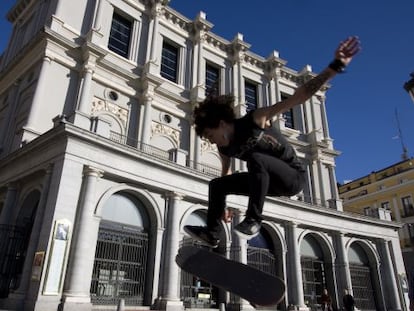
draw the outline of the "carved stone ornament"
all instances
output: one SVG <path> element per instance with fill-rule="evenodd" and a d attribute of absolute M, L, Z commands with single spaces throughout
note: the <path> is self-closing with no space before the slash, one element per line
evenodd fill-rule
<path fill-rule="evenodd" d="M 164 135 L 168 137 L 173 140 L 176 144 L 176 146 L 180 146 L 180 132 L 177 130 L 163 124 L 156 122 L 152 121 L 151 128 L 151 137 L 155 136 L 156 135 Z"/>
<path fill-rule="evenodd" d="M 203 154 L 207 152 L 214 151 L 218 151 L 217 146 L 214 144 L 212 144 L 207 140 L 202 139 L 201 142 L 201 154 Z"/>
<path fill-rule="evenodd" d="M 128 118 L 128 110 L 110 102 L 108 102 L 104 100 L 96 98 L 94 98 L 92 102 L 91 113 L 96 116 L 99 112 L 106 112 L 111 114 L 115 116 L 121 121 L 124 126 L 126 126 Z"/>

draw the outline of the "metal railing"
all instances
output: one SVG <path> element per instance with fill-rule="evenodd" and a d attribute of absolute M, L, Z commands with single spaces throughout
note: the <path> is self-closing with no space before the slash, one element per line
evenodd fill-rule
<path fill-rule="evenodd" d="M 141 142 L 137 140 L 121 134 L 114 132 L 110 132 L 110 140 L 131 147 L 144 154 L 154 158 L 172 163 L 176 163 L 173 158 L 171 151 L 167 151 L 151 145 Z M 201 174 L 212 178 L 221 176 L 221 169 L 216 167 L 211 166 L 203 163 L 193 161 L 187 158 L 185 165 L 188 168 Z M 332 207 L 329 201 L 324 201 L 318 198 L 302 195 L 298 200 L 310 204 L 322 207 Z"/>
<path fill-rule="evenodd" d="M 197 171 L 209 176 L 215 176 L 213 177 L 220 176 L 221 172 L 221 170 L 217 168 L 204 164 L 188 160 L 187 163 L 187 167 L 189 167 Z"/>
<path fill-rule="evenodd" d="M 110 134 L 110 140 L 133 148 L 140 152 L 160 160 L 170 161 L 171 163 L 175 163 L 172 156 L 170 151 L 167 151 L 131 138 L 127 136 L 111 131 Z M 210 166 L 205 164 L 192 161 L 187 159 L 186 163 L 186 167 L 190 168 L 198 172 L 208 176 L 215 177 L 220 176 L 221 170 L 215 167 Z"/>

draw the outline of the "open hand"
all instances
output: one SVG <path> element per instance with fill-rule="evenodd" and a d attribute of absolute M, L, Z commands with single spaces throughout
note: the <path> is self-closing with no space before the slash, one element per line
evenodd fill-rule
<path fill-rule="evenodd" d="M 361 47 L 359 39 L 357 36 L 352 36 L 345 39 L 347 40 L 342 41 L 335 52 L 335 58 L 339 60 L 346 66 L 350 63 L 352 59 L 361 49 Z"/>

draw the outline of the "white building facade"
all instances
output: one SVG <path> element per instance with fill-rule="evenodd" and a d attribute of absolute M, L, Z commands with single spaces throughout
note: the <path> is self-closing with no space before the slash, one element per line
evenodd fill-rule
<path fill-rule="evenodd" d="M 299 72 L 289 68 L 276 51 L 266 58 L 252 53 L 240 33 L 229 41 L 211 32 L 213 26 L 202 11 L 193 21 L 183 16 L 168 6 L 168 0 L 99 0 L 93 1 L 19 0 L 6 16 L 13 25 L 13 33 L 0 61 L 0 308 L 11 310 L 115 310 L 118 305 L 133 310 L 203 308 L 254 309 L 249 303 L 181 272 L 175 262 L 175 256 L 182 243 L 192 243 L 183 235 L 183 225 L 205 222 L 207 204 L 208 182 L 220 173 L 220 161 L 216 148 L 197 137 L 191 123 L 192 108 L 212 90 L 235 95 L 235 112 L 241 116 L 249 109 L 270 105 L 293 93 L 298 86 L 314 75 L 309 65 Z M 231 229 L 243 216 L 247 201 L 245 197 L 229 196 L 227 205 L 236 216 L 228 223 L 223 222 L 223 234 L 218 252 L 228 257 L 257 267 L 284 279 L 288 289 L 282 303 L 269 309 L 309 310 L 317 307 L 323 289 L 327 287 L 335 307 L 341 308 L 343 289 L 351 289 L 360 310 L 406 310 L 405 272 L 397 232 L 401 225 L 385 219 L 375 219 L 343 212 L 336 185 L 335 158 L 340 153 L 333 148 L 325 108 L 327 86 L 304 104 L 273 120 L 272 126 L 278 127 L 288 137 L 307 166 L 308 184 L 303 193 L 291 198 L 267 198 L 264 209 L 265 220 L 260 236 L 249 242 L 235 238 Z M 243 162 L 234 160 L 233 170 L 246 170 Z"/>

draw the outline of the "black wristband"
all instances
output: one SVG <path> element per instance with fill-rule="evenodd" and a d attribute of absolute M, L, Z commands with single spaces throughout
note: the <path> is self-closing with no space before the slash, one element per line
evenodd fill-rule
<path fill-rule="evenodd" d="M 328 67 L 337 72 L 337 73 L 341 73 L 345 72 L 346 65 L 340 60 L 338 59 L 334 59 L 329 65 Z"/>

